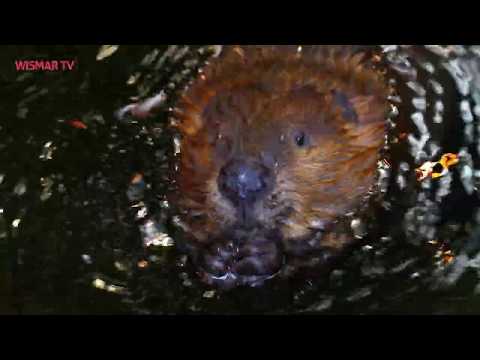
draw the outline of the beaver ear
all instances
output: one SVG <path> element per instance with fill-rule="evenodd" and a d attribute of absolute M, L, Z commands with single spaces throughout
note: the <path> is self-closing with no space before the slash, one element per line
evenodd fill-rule
<path fill-rule="evenodd" d="M 358 124 L 363 124 L 380 121 L 383 121 L 384 108 L 381 106 L 381 102 L 373 95 L 361 95 L 351 96 L 341 91 L 336 90 L 332 91 L 334 104 L 340 108 L 343 116 L 347 121 Z"/>

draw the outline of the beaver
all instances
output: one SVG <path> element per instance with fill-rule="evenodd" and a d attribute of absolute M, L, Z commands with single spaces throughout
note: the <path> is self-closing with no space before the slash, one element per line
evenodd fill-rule
<path fill-rule="evenodd" d="M 227 45 L 201 69 L 198 75 L 181 94 L 173 111 L 172 125 L 179 136 L 180 151 L 175 163 L 173 179 L 176 188 L 168 200 L 178 212 L 186 246 L 202 279 L 209 284 L 227 288 L 243 285 L 256 286 L 277 275 L 289 276 L 300 267 L 325 263 L 352 243 L 354 238 L 334 231 L 337 218 L 355 209 L 376 184 L 377 166 L 380 152 L 385 142 L 389 89 L 381 71 L 377 70 L 370 59 L 375 58 L 363 47 L 350 45 L 306 46 L 280 45 Z M 144 118 L 161 103 L 164 96 L 156 96 L 146 101 L 126 108 L 137 117 Z"/>
<path fill-rule="evenodd" d="M 234 45 L 224 46 L 220 55 L 209 62 L 181 96 L 174 112 L 174 124 L 180 135 L 180 153 L 175 179 L 178 192 L 173 201 L 178 208 L 192 258 L 205 282 L 226 287 L 241 285 L 256 286 L 281 273 L 291 259 L 308 258 L 315 263 L 339 253 L 354 237 L 336 236 L 332 229 L 336 219 L 354 209 L 375 183 L 380 150 L 385 143 L 388 88 L 381 73 L 370 66 L 365 51 L 355 46 L 344 46 Z"/>

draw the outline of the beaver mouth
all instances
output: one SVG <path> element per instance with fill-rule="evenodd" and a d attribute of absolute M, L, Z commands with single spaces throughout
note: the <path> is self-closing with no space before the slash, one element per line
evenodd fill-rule
<path fill-rule="evenodd" d="M 245 285 L 252 286 L 258 286 L 275 277 L 284 265 L 285 257 L 281 243 L 281 236 L 279 232 L 255 228 L 250 228 L 237 226 L 230 229 L 221 236 L 212 240 L 209 244 L 196 249 L 194 259 L 201 277 L 204 282 L 214 286 L 227 289 L 233 287 Z"/>
<path fill-rule="evenodd" d="M 293 240 L 283 239 L 282 234 L 277 230 L 273 230 L 256 227 L 242 226 L 232 227 L 221 236 L 212 240 L 209 244 L 195 249 L 193 259 L 201 280 L 209 285 L 222 289 L 228 290 L 240 286 L 259 287 L 267 281 L 277 277 L 289 276 L 299 268 L 306 267 L 311 268 L 327 262 L 331 253 L 320 245 L 321 233 L 307 239 L 299 239 Z"/>
<path fill-rule="evenodd" d="M 222 276 L 217 276 L 212 274 L 208 272 L 203 269 L 200 269 L 199 272 L 201 280 L 209 285 L 226 290 L 228 290 L 240 286 L 258 287 L 262 286 L 265 282 L 274 278 L 279 274 L 280 274 L 280 270 L 275 273 L 271 275 L 240 275 L 233 272 L 228 272 Z"/>

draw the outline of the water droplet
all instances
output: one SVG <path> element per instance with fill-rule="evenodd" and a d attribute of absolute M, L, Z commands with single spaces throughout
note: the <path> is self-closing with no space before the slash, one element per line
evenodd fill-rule
<path fill-rule="evenodd" d="M 137 220 L 145 218 L 148 214 L 148 209 L 145 207 L 143 207 L 139 209 L 136 214 L 136 218 Z"/>
<path fill-rule="evenodd" d="M 441 202 L 444 197 L 450 194 L 451 190 L 452 178 L 451 173 L 447 173 L 447 174 L 440 178 L 438 182 L 438 187 L 435 195 L 435 199 L 437 202 Z"/>
<path fill-rule="evenodd" d="M 432 89 L 435 94 L 440 96 L 444 94 L 444 90 L 441 84 L 435 80 L 434 79 L 430 79 L 429 81 L 429 85 L 430 85 Z"/>
<path fill-rule="evenodd" d="M 97 61 L 101 61 L 111 56 L 118 50 L 119 46 L 120 45 L 102 45 L 99 49 L 96 58 Z"/>
<path fill-rule="evenodd" d="M 435 72 L 435 68 L 433 64 L 429 62 L 426 62 L 421 64 L 422 68 L 429 73 L 432 74 Z"/>
<path fill-rule="evenodd" d="M 89 265 L 93 263 L 93 262 L 90 255 L 86 254 L 82 254 L 81 257 L 84 262 Z"/>
<path fill-rule="evenodd" d="M 407 184 L 405 177 L 403 175 L 399 174 L 397 177 L 397 184 L 400 190 L 404 190 L 406 188 Z"/>
<path fill-rule="evenodd" d="M 464 165 L 461 172 L 461 179 L 463 184 L 466 191 L 469 195 L 473 194 L 475 188 L 473 184 L 473 172 L 471 167 L 467 165 Z"/>
<path fill-rule="evenodd" d="M 399 166 L 399 169 L 403 172 L 408 172 L 410 170 L 410 166 L 409 164 L 405 162 L 401 162 Z"/>
<path fill-rule="evenodd" d="M 408 141 L 411 147 L 410 150 L 411 155 L 414 157 L 416 162 L 422 161 L 422 160 L 426 158 L 426 154 L 423 150 L 427 143 L 430 138 L 430 134 L 424 134 L 419 138 L 421 139 L 417 139 L 414 135 L 410 134 L 408 137 Z"/>
<path fill-rule="evenodd" d="M 453 59 L 448 62 L 443 64 L 443 65 L 451 75 L 455 81 L 457 86 L 458 91 L 464 96 L 468 95 L 470 91 L 470 82 L 472 79 L 470 75 L 466 73 L 460 64 L 460 59 Z"/>
<path fill-rule="evenodd" d="M 411 81 L 406 83 L 406 85 L 415 92 L 418 96 L 423 97 L 427 96 L 426 95 L 426 91 L 424 87 L 419 83 L 417 82 Z"/>
<path fill-rule="evenodd" d="M 414 123 L 421 134 L 427 134 L 429 133 L 428 128 L 425 123 L 424 121 L 424 117 L 423 113 L 419 112 L 415 112 L 415 113 L 411 115 L 411 118 Z"/>
<path fill-rule="evenodd" d="M 366 245 L 362 247 L 362 251 L 367 252 L 371 252 L 369 251 L 373 250 L 373 246 L 369 245 Z"/>
<path fill-rule="evenodd" d="M 125 272 L 127 270 L 127 266 L 123 263 L 119 261 L 115 261 L 114 264 L 115 268 L 119 271 Z"/>
<path fill-rule="evenodd" d="M 173 142 L 174 140 L 174 154 L 177 155 L 181 152 L 181 141 L 178 137 L 174 137 Z"/>
<path fill-rule="evenodd" d="M 215 291 L 213 290 L 209 290 L 211 291 L 206 291 L 203 293 L 203 297 L 206 298 L 208 298 L 209 299 L 214 297 L 215 295 Z"/>
<path fill-rule="evenodd" d="M 14 228 L 18 228 L 19 225 L 21 221 L 21 219 L 16 219 L 12 221 L 12 225 Z"/>
<path fill-rule="evenodd" d="M 92 282 L 92 286 L 99 289 L 105 289 L 106 285 L 106 282 L 103 280 L 99 278 L 97 278 Z"/>
<path fill-rule="evenodd" d="M 390 95 L 389 97 L 388 95 L 388 100 L 395 103 L 400 104 L 402 103 L 402 100 L 400 96 L 397 95 L 393 96 L 395 95 Z"/>
<path fill-rule="evenodd" d="M 415 108 L 420 111 L 425 111 L 427 106 L 426 98 L 422 97 L 417 97 L 412 99 L 412 103 Z"/>
<path fill-rule="evenodd" d="M 469 123 L 473 122 L 473 115 L 471 111 L 470 103 L 466 100 L 462 100 L 460 104 L 460 108 L 461 116 L 463 120 L 465 123 Z"/>
<path fill-rule="evenodd" d="M 416 272 L 412 273 L 410 277 L 411 279 L 415 279 L 420 277 L 420 273 L 419 272 Z"/>
<path fill-rule="evenodd" d="M 372 292 L 370 288 L 366 287 L 356 291 L 351 295 L 347 297 L 347 301 L 350 302 L 354 302 L 362 299 L 371 295 Z"/>
<path fill-rule="evenodd" d="M 320 219 L 314 219 L 310 222 L 310 226 L 312 229 L 323 230 L 325 229 L 326 225 L 325 221 L 324 221 Z"/>
<path fill-rule="evenodd" d="M 365 225 L 362 221 L 361 219 L 353 219 L 351 223 L 351 228 L 355 237 L 355 238 L 359 239 L 363 238 L 366 234 L 366 229 Z"/>
<path fill-rule="evenodd" d="M 43 147 L 42 148 L 41 155 L 40 153 L 39 159 L 44 160 L 42 161 L 51 160 L 53 157 L 53 153 L 56 149 L 55 145 L 54 147 L 52 141 L 48 141 L 50 142 L 45 143 Z"/>
<path fill-rule="evenodd" d="M 383 51 L 383 53 L 388 53 L 397 51 L 398 47 L 397 45 L 380 45 Z"/>
<path fill-rule="evenodd" d="M 390 174 L 391 173 L 389 169 L 383 168 L 379 168 L 378 171 L 379 176 L 378 177 L 378 184 L 379 188 L 382 193 L 386 193 L 388 190 Z"/>
<path fill-rule="evenodd" d="M 143 225 L 140 226 L 140 230 L 142 234 L 144 246 L 147 247 L 153 246 L 168 247 L 174 246 L 174 242 L 172 238 L 167 234 L 160 231 L 160 226 L 154 221 L 150 219 L 146 221 Z"/>
<path fill-rule="evenodd" d="M 470 144 L 474 142 L 474 128 L 473 124 L 466 124 L 464 130 L 464 136 L 465 136 L 464 140 L 466 144 Z"/>
<path fill-rule="evenodd" d="M 430 51 L 439 56 L 444 58 L 448 58 L 450 54 L 450 51 L 446 48 L 444 46 L 438 45 L 425 45 L 425 48 Z"/>

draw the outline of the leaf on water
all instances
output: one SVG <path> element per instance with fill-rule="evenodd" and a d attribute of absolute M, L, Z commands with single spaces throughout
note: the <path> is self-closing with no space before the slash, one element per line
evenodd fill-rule
<path fill-rule="evenodd" d="M 428 178 L 436 179 L 442 177 L 448 173 L 451 167 L 458 164 L 459 160 L 458 155 L 449 153 L 443 155 L 439 162 L 435 162 L 427 161 L 419 168 L 415 170 L 418 181 L 422 181 Z"/>
<path fill-rule="evenodd" d="M 97 61 L 101 61 L 108 57 L 109 57 L 112 55 L 118 50 L 119 46 L 120 45 L 102 45 L 100 48 L 96 58 Z"/>
<path fill-rule="evenodd" d="M 73 119 L 66 122 L 73 127 L 79 129 L 86 129 L 88 128 L 81 120 L 77 119 Z"/>

